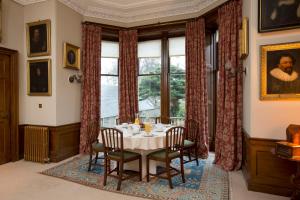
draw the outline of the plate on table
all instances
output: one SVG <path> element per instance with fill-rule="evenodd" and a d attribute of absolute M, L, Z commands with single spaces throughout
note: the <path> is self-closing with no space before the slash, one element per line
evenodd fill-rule
<path fill-rule="evenodd" d="M 147 137 L 151 137 L 156 136 L 152 133 L 150 133 L 146 134 L 148 133 L 143 133 L 142 136 Z"/>

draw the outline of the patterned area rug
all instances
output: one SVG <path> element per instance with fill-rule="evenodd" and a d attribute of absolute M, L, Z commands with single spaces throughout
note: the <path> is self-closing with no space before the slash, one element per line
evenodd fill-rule
<path fill-rule="evenodd" d="M 88 165 L 88 156 L 79 156 L 65 163 L 42 172 L 43 174 L 60 178 L 95 188 L 119 193 L 127 195 L 159 200 L 229 200 L 229 177 L 228 173 L 217 167 L 213 163 L 213 154 L 206 160 L 200 160 L 198 167 L 195 162 L 192 162 L 185 164 L 185 173 L 186 183 L 182 183 L 180 175 L 172 178 L 174 189 L 169 189 L 168 181 L 163 179 L 152 178 L 148 184 L 146 181 L 139 182 L 138 179 L 131 179 L 123 181 L 121 187 L 121 191 L 116 191 L 117 183 L 117 179 L 108 176 L 107 185 L 103 188 L 103 167 L 97 166 L 90 172 L 87 171 Z M 178 168 L 180 163 L 176 160 L 172 165 Z"/>

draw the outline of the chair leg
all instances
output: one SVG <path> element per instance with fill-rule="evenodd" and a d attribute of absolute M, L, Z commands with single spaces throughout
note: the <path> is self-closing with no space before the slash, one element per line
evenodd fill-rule
<path fill-rule="evenodd" d="M 120 189 L 123 175 L 123 163 L 124 162 L 120 161 L 120 167 L 119 178 L 117 188 L 118 192 Z"/>
<path fill-rule="evenodd" d="M 106 157 L 105 155 L 104 162 L 104 178 L 103 185 L 106 186 L 108 172 L 107 170 L 109 165 L 108 161 L 109 162 L 110 162 Z"/>
<path fill-rule="evenodd" d="M 198 155 L 198 151 L 197 147 L 193 148 L 195 149 L 195 155 L 197 166 L 199 166 Z"/>
<path fill-rule="evenodd" d="M 180 160 L 181 170 L 182 182 L 185 183 L 184 169 L 183 158 L 183 156 L 180 156 Z"/>
<path fill-rule="evenodd" d="M 117 175 L 119 175 L 120 170 L 120 166 L 118 160 L 117 162 L 117 166 L 116 167 L 117 171 Z"/>
<path fill-rule="evenodd" d="M 139 160 L 139 178 L 141 182 L 142 180 L 142 158 L 140 155 Z"/>
<path fill-rule="evenodd" d="M 146 171 L 147 175 L 146 173 L 147 182 L 151 181 L 150 180 L 149 169 L 149 158 L 147 155 L 146 160 L 146 165 L 147 169 L 146 167 L 147 173 Z"/>
<path fill-rule="evenodd" d="M 189 147 L 188 152 L 188 156 L 190 162 L 191 160 L 191 151 Z"/>
<path fill-rule="evenodd" d="M 92 160 L 92 156 L 93 152 L 91 151 L 90 150 L 90 155 L 89 162 L 88 171 L 91 171 Z"/>
<path fill-rule="evenodd" d="M 95 160 L 95 164 L 97 164 L 98 156 L 98 152 L 96 152 Z"/>
<path fill-rule="evenodd" d="M 173 189 L 172 180 L 171 180 L 170 165 L 170 161 L 167 161 L 166 165 L 167 175 L 169 183 L 169 186 L 172 190 Z"/>

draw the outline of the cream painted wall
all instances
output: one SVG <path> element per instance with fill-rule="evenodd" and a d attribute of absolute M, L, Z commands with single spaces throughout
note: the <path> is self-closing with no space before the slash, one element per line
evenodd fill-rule
<path fill-rule="evenodd" d="M 74 11 L 60 2 L 57 2 L 56 7 L 56 19 L 57 31 L 56 50 L 57 54 L 56 81 L 57 85 L 56 94 L 56 125 L 60 125 L 72 123 L 76 122 L 80 122 L 81 90 L 81 84 L 75 82 L 70 84 L 68 80 L 69 75 L 78 74 L 78 71 L 70 69 L 63 68 L 63 46 L 64 42 L 67 42 L 77 46 L 81 47 L 81 29 L 82 15 Z"/>
<path fill-rule="evenodd" d="M 244 65 L 247 69 L 247 76 L 245 77 L 244 94 L 244 127 L 251 137 L 263 138 L 286 139 L 285 130 L 288 125 L 292 123 L 296 124 L 300 124 L 300 119 L 299 115 L 300 107 L 300 101 L 262 101 L 259 99 L 260 95 L 260 45 L 283 43 L 300 41 L 300 29 L 281 31 L 266 33 L 258 33 L 258 1 L 243 1 L 244 3 L 243 8 L 244 16 L 249 17 L 250 54 L 244 62 Z"/>
<path fill-rule="evenodd" d="M 20 107 L 22 108 L 22 112 L 20 114 L 20 124 L 28 124 L 45 125 L 56 126 L 56 96 L 56 65 L 57 67 L 56 58 L 56 0 L 49 0 L 47 1 L 38 3 L 24 6 L 24 23 L 23 25 L 24 31 L 26 23 L 33 22 L 40 20 L 51 19 L 51 55 L 49 56 L 28 58 L 26 54 L 23 62 L 23 66 L 27 66 L 27 60 L 34 60 L 38 59 L 51 58 L 52 78 L 52 96 L 27 96 L 26 85 L 27 84 L 26 77 L 27 70 L 23 69 L 20 78 L 20 82 L 22 86 L 22 90 L 20 93 Z M 24 48 L 24 52 L 28 53 L 27 52 L 26 45 L 26 40 L 23 41 Z M 42 104 L 42 108 L 37 107 L 40 104 Z"/>
<path fill-rule="evenodd" d="M 24 11 L 22 6 L 18 4 L 11 0 L 2 0 L 2 41 L 0 44 L 0 46 L 7 48 L 16 50 L 18 51 L 19 73 L 19 95 L 21 96 L 23 93 L 24 88 L 26 88 L 26 86 L 24 86 L 24 82 L 23 75 L 25 73 L 25 69 L 23 61 L 24 59 L 24 48 L 23 43 L 25 35 L 24 34 Z M 19 107 L 20 111 L 20 116 L 24 116 L 24 108 L 21 104 Z"/>
<path fill-rule="evenodd" d="M 0 46 L 16 50 L 18 50 L 20 58 L 24 56 L 24 52 L 23 45 L 24 35 L 23 22 L 24 14 L 23 7 L 20 5 L 11 0 L 2 0 L 2 41 L 0 44 Z"/>

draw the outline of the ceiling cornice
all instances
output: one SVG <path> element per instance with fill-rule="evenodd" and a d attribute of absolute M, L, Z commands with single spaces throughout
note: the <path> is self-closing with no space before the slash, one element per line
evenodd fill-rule
<path fill-rule="evenodd" d="M 147 4 L 149 8 L 145 7 L 142 3 L 138 3 L 123 5 L 114 3 L 114 2 L 107 3 L 107 1 L 98 0 L 99 3 L 106 2 L 97 6 L 85 6 L 75 3 L 78 1 L 70 0 L 58 0 L 78 12 L 87 17 L 97 18 L 124 23 L 131 23 L 148 20 L 163 18 L 173 16 L 200 13 L 198 14 L 203 14 L 203 11 L 207 11 L 207 8 L 215 5 L 217 6 L 227 1 L 228 0 L 192 0 L 186 1 L 166 0 L 167 1 L 155 0 L 151 1 L 151 5 L 160 5 L 155 7 L 152 7 Z M 178 3 L 173 3 L 176 1 Z"/>
<path fill-rule="evenodd" d="M 28 5 L 41 2 L 45 1 L 47 0 L 13 0 L 16 2 L 24 6 L 27 5 Z"/>
<path fill-rule="evenodd" d="M 76 0 L 58 0 L 77 12 L 83 15 L 84 17 L 100 19 L 104 20 L 108 20 L 112 22 L 121 23 L 129 26 L 134 23 L 152 20 L 160 21 L 158 20 L 172 17 L 185 16 L 184 18 L 198 15 L 199 16 L 229 0 L 158 0 L 147 0 L 133 1 L 101 0 L 86 0 L 82 1 Z M 27 5 L 39 2 L 46 1 L 44 0 L 14 0 L 23 5 Z"/>

